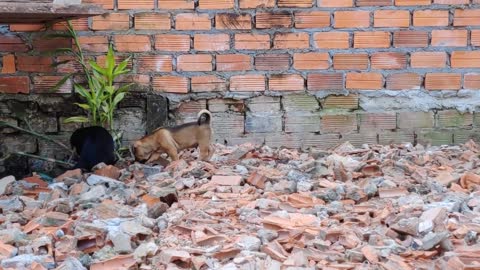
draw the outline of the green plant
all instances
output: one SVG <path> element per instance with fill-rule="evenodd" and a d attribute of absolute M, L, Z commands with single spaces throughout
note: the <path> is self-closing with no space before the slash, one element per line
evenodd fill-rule
<path fill-rule="evenodd" d="M 79 63 L 86 78 L 86 86 L 76 83 L 74 85 L 75 92 L 79 94 L 85 103 L 74 103 L 87 112 L 87 116 L 76 116 L 65 119 L 65 123 L 88 123 L 91 125 L 100 125 L 108 129 L 112 132 L 118 146 L 122 134 L 114 130 L 114 114 L 118 104 L 123 100 L 131 84 L 120 86 L 114 84 L 116 78 L 131 71 L 127 67 L 130 57 L 117 64 L 115 59 L 115 55 L 112 46 L 109 47 L 105 63 L 103 67 L 97 62 L 91 60 L 87 61 L 80 45 L 77 33 L 73 28 L 69 20 L 67 23 L 67 33 L 53 34 L 49 37 L 65 37 L 72 38 L 76 48 L 63 48 L 56 50 L 56 53 L 66 53 L 72 55 L 75 62 Z M 70 78 L 75 74 L 72 73 L 65 76 L 52 90 L 56 90 L 60 87 Z M 56 64 L 57 65 L 68 63 L 73 60 L 67 60 Z"/>

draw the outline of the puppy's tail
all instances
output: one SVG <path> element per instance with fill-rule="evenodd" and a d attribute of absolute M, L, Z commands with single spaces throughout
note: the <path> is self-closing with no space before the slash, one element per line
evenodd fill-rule
<path fill-rule="evenodd" d="M 210 125 L 212 116 L 210 112 L 208 110 L 204 109 L 198 113 L 198 119 L 197 121 L 198 125 L 203 125 L 205 124 Z"/>

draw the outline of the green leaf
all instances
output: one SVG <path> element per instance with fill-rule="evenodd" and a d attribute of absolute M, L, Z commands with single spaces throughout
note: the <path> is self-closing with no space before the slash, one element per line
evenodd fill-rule
<path fill-rule="evenodd" d="M 88 104 L 80 103 L 74 103 L 74 104 L 83 109 L 89 111 L 91 110 L 90 106 Z"/>
<path fill-rule="evenodd" d="M 116 107 L 117 104 L 123 100 L 126 94 L 127 93 L 119 93 L 119 94 L 115 96 L 113 103 L 113 107 Z"/>
<path fill-rule="evenodd" d="M 92 68 L 99 73 L 103 75 L 106 75 L 107 73 L 107 69 L 105 68 L 100 67 L 97 63 L 91 60 L 90 59 L 89 63 Z"/>
<path fill-rule="evenodd" d="M 70 117 L 64 120 L 64 123 L 84 123 L 89 122 L 89 119 L 87 117 L 83 116 L 76 116 L 74 117 Z"/>

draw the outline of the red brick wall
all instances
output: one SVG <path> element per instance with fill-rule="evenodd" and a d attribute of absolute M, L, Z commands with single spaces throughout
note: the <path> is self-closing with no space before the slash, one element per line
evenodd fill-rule
<path fill-rule="evenodd" d="M 103 4 L 111 12 L 104 16 L 78 20 L 73 23 L 81 36 L 83 48 L 91 58 L 102 59 L 109 43 L 113 44 L 120 58 L 133 54 L 132 67 L 134 75 L 123 78 L 155 92 L 194 96 L 213 92 L 217 96 L 248 95 L 254 92 L 267 95 L 284 95 L 291 93 L 316 94 L 323 91 L 349 91 L 350 95 L 336 97 L 332 109 L 361 112 L 355 92 L 359 90 L 421 90 L 426 92 L 442 90 L 480 89 L 480 39 L 480 0 L 148 0 L 84 0 L 84 2 Z M 42 25 L 10 25 L 8 33 L 0 35 L 0 93 L 43 93 L 67 72 L 75 71 L 77 67 L 68 64 L 53 68 L 50 64 L 64 60 L 65 56 L 46 56 L 40 54 L 53 48 L 72 45 L 70 40 L 52 41 L 41 38 Z M 319 128 L 306 128 L 311 134 L 334 133 L 346 139 L 350 131 L 360 133 L 371 124 L 374 128 L 395 132 L 400 128 L 398 112 L 388 112 L 392 117 L 363 116 L 354 114 L 318 116 L 318 121 L 302 123 L 307 116 L 289 116 L 282 102 L 277 112 L 267 115 L 282 122 L 271 129 L 257 129 L 258 124 L 247 113 L 255 114 L 248 106 L 242 110 L 232 109 L 230 100 L 207 100 L 194 108 L 209 107 L 215 108 L 220 123 L 232 128 L 239 135 L 272 132 L 286 140 L 296 131 L 292 125 L 317 125 Z M 308 111 L 321 113 L 330 107 L 327 99 L 318 100 L 319 107 Z M 442 128 L 437 121 L 440 117 L 435 110 L 426 128 Z M 177 113 L 186 120 L 191 112 L 184 113 L 181 106 Z M 72 92 L 71 83 L 61 89 L 62 93 Z M 64 28 L 61 23 L 52 27 L 58 31 Z M 257 102 L 241 101 L 243 105 Z"/>

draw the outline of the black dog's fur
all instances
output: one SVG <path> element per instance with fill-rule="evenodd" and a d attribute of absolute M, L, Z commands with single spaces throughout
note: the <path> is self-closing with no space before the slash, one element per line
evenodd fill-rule
<path fill-rule="evenodd" d="M 78 129 L 73 133 L 70 139 L 70 143 L 80 158 L 74 168 L 79 168 L 90 171 L 94 166 L 102 162 L 108 165 L 113 165 L 116 161 L 114 150 L 114 142 L 113 138 L 105 128 L 98 126 L 92 126 Z"/>

